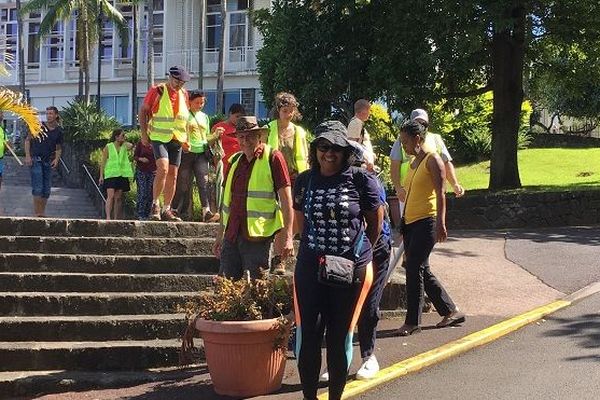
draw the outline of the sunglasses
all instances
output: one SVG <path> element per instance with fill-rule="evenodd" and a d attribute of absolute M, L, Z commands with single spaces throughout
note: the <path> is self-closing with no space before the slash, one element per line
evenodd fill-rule
<path fill-rule="evenodd" d="M 331 150 L 334 152 L 342 152 L 345 148 L 337 145 L 336 145 L 324 143 L 319 143 L 321 144 L 317 144 L 316 148 L 321 152 L 325 153 Z"/>

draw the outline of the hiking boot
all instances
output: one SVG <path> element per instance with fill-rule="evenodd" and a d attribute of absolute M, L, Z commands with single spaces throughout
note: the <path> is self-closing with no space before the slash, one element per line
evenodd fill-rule
<path fill-rule="evenodd" d="M 284 275 L 285 273 L 285 266 L 281 259 L 281 256 L 274 256 L 271 261 L 270 273 L 276 275 Z"/>
<path fill-rule="evenodd" d="M 210 223 L 216 222 L 219 220 L 220 216 L 218 213 L 214 214 L 209 210 L 203 216 L 203 222 Z"/>
<path fill-rule="evenodd" d="M 156 221 L 160 221 L 161 220 L 161 216 L 160 207 L 158 204 L 153 204 L 152 207 L 150 216 L 150 220 Z"/>
<path fill-rule="evenodd" d="M 183 220 L 175 214 L 177 213 L 170 209 L 166 209 L 168 210 L 163 211 L 162 215 L 162 219 L 163 221 L 180 222 Z"/>

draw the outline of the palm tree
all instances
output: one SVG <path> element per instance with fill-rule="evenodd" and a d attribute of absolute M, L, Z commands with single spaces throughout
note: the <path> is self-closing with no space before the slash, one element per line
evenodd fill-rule
<path fill-rule="evenodd" d="M 18 54 L 17 52 L 18 66 L 19 89 L 25 96 L 25 72 L 24 49 L 23 19 L 20 12 L 21 8 L 21 1 L 17 0 L 16 4 L 17 12 L 17 19 L 18 41 Z"/>
<path fill-rule="evenodd" d="M 199 30 L 199 56 L 198 60 L 199 64 L 198 81 L 198 89 L 203 90 L 203 71 L 204 55 L 205 39 L 204 34 L 206 14 L 205 12 L 206 8 L 206 0 L 200 0 L 200 7 Z"/>
<path fill-rule="evenodd" d="M 107 0 L 32 0 L 22 7 L 21 13 L 25 14 L 33 11 L 46 10 L 46 14 L 40 25 L 39 32 L 39 38 L 48 35 L 57 23 L 69 21 L 74 18 L 76 23 L 77 57 L 79 61 L 80 75 L 84 81 L 83 95 L 85 102 L 89 104 L 90 98 L 90 76 L 89 69 L 93 43 L 101 34 L 97 21 L 101 14 L 115 25 L 122 39 L 127 37 L 127 31 L 128 27 L 121 13 Z"/>
<path fill-rule="evenodd" d="M 147 34 L 147 83 L 147 89 L 150 89 L 154 84 L 154 37 L 153 33 L 154 25 L 154 0 L 147 0 L 147 23 L 148 27 Z"/>

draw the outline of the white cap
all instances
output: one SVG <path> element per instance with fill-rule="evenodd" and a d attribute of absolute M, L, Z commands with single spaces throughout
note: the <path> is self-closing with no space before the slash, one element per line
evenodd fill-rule
<path fill-rule="evenodd" d="M 428 113 L 423 109 L 415 109 L 411 112 L 410 117 L 411 120 L 419 119 L 427 123 L 429 123 Z"/>

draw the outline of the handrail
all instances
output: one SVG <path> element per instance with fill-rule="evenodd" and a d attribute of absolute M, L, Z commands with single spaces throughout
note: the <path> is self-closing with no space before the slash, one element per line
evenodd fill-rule
<path fill-rule="evenodd" d="M 65 170 L 68 176 L 70 174 L 70 170 L 62 158 L 63 157 L 59 158 L 61 164 Z"/>
<path fill-rule="evenodd" d="M 100 195 L 104 203 L 106 203 L 106 199 L 103 194 L 99 187 L 96 183 L 89 170 L 85 164 L 82 164 L 82 166 L 86 172 L 89 178 Z"/>

